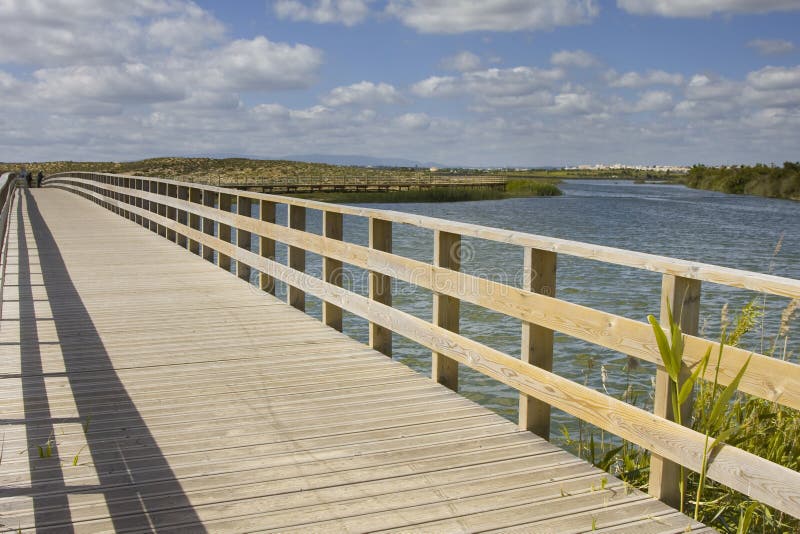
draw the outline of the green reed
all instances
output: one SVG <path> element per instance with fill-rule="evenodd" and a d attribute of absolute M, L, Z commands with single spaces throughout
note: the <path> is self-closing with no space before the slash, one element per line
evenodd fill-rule
<path fill-rule="evenodd" d="M 695 518 L 726 534 L 742 534 L 746 532 L 789 533 L 800 532 L 800 520 L 751 499 L 747 496 L 706 478 L 705 472 L 716 448 L 725 444 L 734 446 L 796 471 L 800 471 L 800 412 L 735 390 L 747 365 L 742 368 L 732 383 L 724 387 L 715 382 L 701 379 L 709 365 L 718 367 L 721 350 L 714 359 L 709 351 L 677 389 L 672 400 L 674 413 L 679 414 L 680 404 L 695 394 L 691 420 L 684 423 L 707 436 L 702 473 L 689 472 L 682 492 L 684 505 L 693 507 Z M 634 487 L 647 491 L 649 477 L 650 453 L 635 444 L 610 437 L 587 424 L 576 441 L 566 429 L 562 429 L 562 443 L 582 457 Z M 742 309 L 730 323 L 724 319 L 720 339 L 721 345 L 738 346 L 745 334 L 760 327 L 763 311 L 755 299 Z M 783 312 L 778 336 L 768 344 L 767 356 L 791 359 L 785 350 L 790 325 L 800 307 L 800 302 L 794 299 Z M 635 391 L 628 377 L 628 386 L 618 398 L 648 410 L 652 408 L 650 398 L 652 391 Z M 658 344 L 663 357 L 678 359 L 672 347 L 681 348 L 682 342 L 673 330 L 671 317 L 667 330 L 670 337 L 658 326 L 662 336 L 669 341 Z M 630 358 L 624 370 L 627 376 L 638 368 L 637 360 Z M 670 359 L 670 365 L 665 364 L 671 380 L 675 374 L 674 360 Z"/>

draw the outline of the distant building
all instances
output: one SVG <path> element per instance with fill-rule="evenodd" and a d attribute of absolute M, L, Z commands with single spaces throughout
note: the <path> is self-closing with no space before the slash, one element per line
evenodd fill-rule
<path fill-rule="evenodd" d="M 580 165 L 572 167 L 565 167 L 565 170 L 591 170 L 595 171 L 604 170 L 631 170 L 661 172 L 686 173 L 691 169 L 687 166 L 653 165 L 625 165 L 616 163 L 614 164 L 606 164 Z"/>

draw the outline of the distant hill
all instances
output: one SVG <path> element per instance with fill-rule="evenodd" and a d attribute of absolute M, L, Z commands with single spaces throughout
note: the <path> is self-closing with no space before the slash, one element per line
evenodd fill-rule
<path fill-rule="evenodd" d="M 48 162 L 0 163 L 0 169 L 17 169 L 24 165 L 35 172 L 41 169 L 47 175 L 62 171 L 79 170 L 172 178 L 185 181 L 217 184 L 256 183 L 262 181 L 291 179 L 333 180 L 341 178 L 349 178 L 380 179 L 389 177 L 414 179 L 431 174 L 427 168 L 410 169 L 382 167 L 348 166 L 304 162 L 296 160 L 249 159 L 240 157 L 220 159 L 204 157 L 191 158 L 181 157 L 162 157 L 130 162 L 76 162 L 58 161 Z"/>

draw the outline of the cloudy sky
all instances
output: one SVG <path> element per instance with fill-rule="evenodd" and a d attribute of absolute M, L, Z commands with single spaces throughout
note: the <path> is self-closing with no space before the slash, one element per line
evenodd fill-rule
<path fill-rule="evenodd" d="M 779 162 L 800 159 L 800 0 L 196 0 L 0 0 L 0 161 L 41 160 L 126 160 L 165 155 L 241 154 L 268 157 L 315 153 L 396 157 L 454 165 L 564 165 L 586 163 L 670 164 Z"/>

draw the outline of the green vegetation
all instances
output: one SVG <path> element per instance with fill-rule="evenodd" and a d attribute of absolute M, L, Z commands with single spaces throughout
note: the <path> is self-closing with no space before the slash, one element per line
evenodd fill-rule
<path fill-rule="evenodd" d="M 753 166 L 736 166 L 716 168 L 699 165 L 693 166 L 683 180 L 686 185 L 693 188 L 711 190 L 734 194 L 744 194 L 787 199 L 800 200 L 800 162 L 785 162 L 782 167 L 769 166 L 761 164 Z"/>
<path fill-rule="evenodd" d="M 678 389 L 672 403 L 686 402 L 693 388 L 695 394 L 690 427 L 708 437 L 703 472 L 713 458 L 715 449 L 725 443 L 796 471 L 800 471 L 800 412 L 766 400 L 735 391 L 735 386 L 722 387 L 715 382 L 707 382 L 698 378 L 701 372 L 696 367 L 685 388 Z M 724 533 L 764 532 L 775 533 L 800 532 L 800 519 L 794 518 L 758 502 L 738 492 L 706 478 L 704 473 L 690 472 L 681 493 L 684 497 L 682 506 L 691 506 L 697 519 Z M 602 431 L 587 424 L 579 424 L 580 434 L 576 441 L 563 427 L 563 443 L 581 457 L 616 476 L 632 486 L 646 490 L 649 482 L 650 453 L 626 441 L 615 440 Z M 763 319 L 762 309 L 755 300 L 742 309 L 727 328 L 727 310 L 723 310 L 721 341 L 724 345 L 737 346 L 747 332 L 758 329 Z M 800 300 L 793 300 L 782 313 L 779 334 L 769 344 L 768 356 L 791 360 L 791 355 L 779 351 L 788 337 L 793 318 L 800 308 Z M 666 335 L 659 342 L 660 353 L 672 380 L 675 373 L 674 363 L 682 351 L 680 332 L 671 325 L 668 332 L 671 343 Z M 620 399 L 649 410 L 649 391 L 635 391 L 628 379 L 628 385 Z M 638 368 L 638 360 L 629 358 L 625 371 L 628 377 Z M 698 367 L 718 364 L 719 354 L 716 360 L 707 353 Z M 590 358 L 587 365 L 587 375 L 594 365 Z M 742 370 L 732 383 L 737 383 L 744 371 Z"/>
<path fill-rule="evenodd" d="M 507 191 L 493 188 L 457 187 L 439 187 L 401 191 L 334 192 L 292 193 L 296 196 L 332 202 L 349 203 L 442 202 L 492 200 L 514 197 L 555 196 L 562 194 L 556 185 L 558 177 L 547 170 L 543 176 L 515 171 L 493 171 L 454 169 L 432 171 L 418 168 L 374 168 L 341 166 L 274 160 L 255 160 L 239 158 L 220 159 L 202 158 L 154 158 L 135 162 L 52 162 L 0 163 L 0 169 L 16 170 L 23 166 L 34 172 L 41 170 L 47 175 L 67 171 L 87 171 L 169 178 L 188 182 L 227 186 L 247 185 L 252 186 L 274 182 L 295 183 L 299 181 L 324 184 L 341 183 L 379 183 L 394 182 L 406 184 L 423 183 L 427 180 L 470 177 L 479 178 L 507 178 Z"/>
<path fill-rule="evenodd" d="M 400 178 L 417 179 L 431 174 L 428 169 L 403 168 L 375 168 L 340 166 L 277 160 L 256 160 L 240 158 L 215 159 L 209 158 L 186 158 L 164 157 L 131 162 L 80 162 L 62 161 L 54 162 L 0 163 L 0 169 L 15 170 L 23 165 L 37 173 L 40 168 L 47 175 L 58 172 L 77 171 L 103 172 L 167 178 L 191 182 L 219 185 L 256 184 L 263 181 L 309 179 L 321 181 L 334 181 L 345 178 L 379 179 L 384 178 Z"/>
<path fill-rule="evenodd" d="M 447 202 L 493 200 L 522 197 L 543 197 L 558 196 L 563 193 L 555 184 L 545 181 L 526 179 L 518 179 L 507 182 L 505 191 L 495 188 L 442 187 L 426 189 L 379 192 L 323 192 L 307 194 L 294 194 L 293 196 L 337 203 L 390 203 L 413 202 Z"/>

